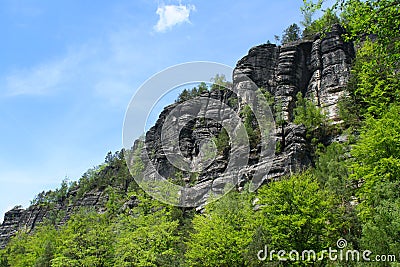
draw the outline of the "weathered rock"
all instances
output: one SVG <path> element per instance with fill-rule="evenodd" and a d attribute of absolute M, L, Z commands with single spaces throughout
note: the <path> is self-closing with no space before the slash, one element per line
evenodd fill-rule
<path fill-rule="evenodd" d="M 337 105 L 339 98 L 343 95 L 349 76 L 351 62 L 354 56 L 353 45 L 345 42 L 341 36 L 343 32 L 341 27 L 336 26 L 323 38 L 317 36 L 312 40 L 307 40 L 290 43 L 281 47 L 269 43 L 251 48 L 246 56 L 239 60 L 234 72 L 233 86 L 239 88 L 248 88 L 249 81 L 241 78 L 243 74 L 250 78 L 259 88 L 263 88 L 272 94 L 275 100 L 282 108 L 284 123 L 276 129 L 274 138 L 281 143 L 281 152 L 276 154 L 274 158 L 263 159 L 259 160 L 258 147 L 251 148 L 248 166 L 241 170 L 241 184 L 252 179 L 252 175 L 259 169 L 272 164 L 270 171 L 264 175 L 264 183 L 302 169 L 310 165 L 313 161 L 310 145 L 306 139 L 306 130 L 303 126 L 293 124 L 293 110 L 295 106 L 296 96 L 300 91 L 305 97 L 314 99 L 315 103 L 325 109 L 332 121 L 338 121 Z M 181 154 L 189 160 L 193 160 L 197 158 L 199 140 L 209 139 L 216 135 L 221 129 L 221 124 L 214 121 L 205 119 L 201 125 L 198 120 L 183 127 L 179 137 Z M 161 142 L 161 129 L 164 124 L 165 118 L 177 104 L 173 104 L 165 109 L 154 127 L 147 133 L 146 142 L 148 149 L 154 152 L 152 160 L 158 172 L 165 177 L 174 177 L 176 170 L 167 160 L 165 153 L 170 153 L 172 149 L 163 150 Z M 205 182 L 209 185 L 224 173 L 231 155 L 225 153 L 203 171 L 198 177 L 197 181 L 191 181 L 188 177 L 184 177 L 184 182 L 195 182 L 194 187 L 200 192 L 204 192 Z M 228 112 L 219 104 L 207 104 L 204 108 L 200 109 L 196 115 L 202 117 L 200 110 L 204 110 L 206 115 L 221 120 L 225 119 L 230 123 L 231 118 L 223 116 Z M 209 93 L 203 93 L 202 97 L 207 97 L 228 104 L 230 97 L 231 91 L 213 91 Z M 183 114 L 191 109 L 189 106 L 186 111 L 182 109 Z M 179 118 L 175 118 L 178 123 Z"/>
<path fill-rule="evenodd" d="M 333 121 L 339 122 L 337 103 L 343 92 L 349 78 L 351 62 L 354 57 L 354 48 L 352 43 L 346 43 L 340 35 L 344 32 L 340 26 L 334 26 L 331 32 L 324 37 L 315 36 L 314 40 L 307 40 L 291 43 L 281 47 L 271 44 L 260 45 L 250 49 L 248 55 L 239 60 L 234 72 L 233 86 L 246 87 L 249 81 L 240 79 L 240 75 L 247 75 L 258 87 L 263 88 L 271 94 L 276 103 L 282 107 L 284 123 L 278 126 L 272 138 L 281 143 L 281 150 L 272 157 L 260 158 L 260 146 L 251 147 L 248 165 L 238 171 L 238 188 L 243 188 L 244 184 L 252 179 L 255 173 L 272 165 L 268 172 L 262 173 L 261 183 L 277 180 L 283 176 L 307 167 L 312 163 L 312 154 L 306 136 L 305 126 L 293 124 L 293 112 L 297 93 L 301 92 L 306 97 L 314 99 L 315 103 L 325 109 Z M 208 195 L 204 194 L 211 188 L 216 192 L 223 190 L 224 181 L 233 173 L 225 173 L 230 158 L 241 157 L 244 150 L 240 146 L 232 155 L 228 150 L 214 157 L 212 163 L 206 166 L 203 171 L 194 176 L 184 172 L 182 177 L 176 177 L 177 168 L 169 162 L 167 156 L 180 152 L 190 162 L 201 162 L 201 145 L 219 134 L 222 128 L 221 119 L 235 125 L 233 118 L 224 105 L 215 103 L 211 99 L 217 100 L 237 110 L 241 108 L 241 103 L 231 91 L 214 90 L 210 92 L 203 92 L 200 97 L 205 104 L 195 108 L 172 104 L 163 110 L 156 123 L 147 133 L 145 138 L 146 152 L 160 175 L 173 179 L 180 183 L 193 186 L 194 194 L 187 196 L 187 201 L 204 203 Z M 30 230 L 52 214 L 49 205 L 34 205 L 26 209 L 16 207 L 5 214 L 4 221 L 0 228 L 0 248 L 4 247 L 10 237 L 23 228 Z M 99 212 L 104 212 L 107 195 L 103 189 L 97 189 L 86 193 L 82 198 L 78 199 L 71 204 L 62 202 L 51 208 L 66 212 L 60 223 L 64 224 L 74 211 L 82 207 L 93 207 Z M 170 121 L 174 122 L 168 125 L 170 133 L 164 137 L 171 142 L 169 147 L 163 147 L 161 140 L 162 128 L 167 117 L 176 108 L 180 108 Z M 194 112 L 196 116 L 206 118 L 189 120 L 180 131 L 175 131 L 184 119 L 188 119 L 186 112 Z M 123 205 L 123 210 L 137 205 L 137 199 L 131 199 Z M 332 137 L 332 140 L 340 140 L 345 137 Z M 144 173 L 149 176 L 155 173 Z"/>
<path fill-rule="evenodd" d="M 108 199 L 107 195 L 104 191 L 98 190 L 93 190 L 84 194 L 84 196 L 76 201 L 72 204 L 66 203 L 55 203 L 55 205 L 44 205 L 46 204 L 33 205 L 26 209 L 18 206 L 9 211 L 5 214 L 3 222 L 0 226 L 0 249 L 5 247 L 10 238 L 20 229 L 24 229 L 29 232 L 46 219 L 50 219 L 50 217 L 54 215 L 54 211 L 64 214 L 59 223 L 62 226 L 70 217 L 73 213 L 82 208 L 92 208 L 99 212 L 105 212 L 105 205 Z"/>

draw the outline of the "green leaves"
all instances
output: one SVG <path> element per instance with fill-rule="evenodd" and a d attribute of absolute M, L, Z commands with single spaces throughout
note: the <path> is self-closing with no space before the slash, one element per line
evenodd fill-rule
<path fill-rule="evenodd" d="M 399 119 L 400 110 L 400 106 L 392 106 L 383 116 L 381 119 L 375 119 L 371 117 L 367 120 L 361 134 L 360 139 L 351 152 L 356 160 L 353 166 L 354 173 L 351 177 L 355 180 L 364 182 L 360 192 L 360 197 L 367 200 L 374 194 L 373 190 L 379 183 L 399 181 L 400 173 L 400 117 Z"/>
<path fill-rule="evenodd" d="M 322 111 L 322 109 L 318 107 L 310 100 L 304 98 L 300 92 L 295 96 L 297 97 L 296 106 L 294 110 L 294 123 L 299 124 L 303 124 L 308 130 L 313 130 L 322 125 L 326 122 L 326 115 Z"/>
<path fill-rule="evenodd" d="M 285 44 L 296 41 L 300 39 L 300 30 L 299 26 L 295 23 L 294 23 L 289 26 L 289 27 L 285 29 L 282 38 L 282 44 Z"/>
<path fill-rule="evenodd" d="M 393 42 L 399 41 L 399 36 L 400 14 L 399 3 L 395 0 L 369 0 L 365 1 L 357 0 L 349 0 L 344 2 L 343 14 L 342 15 L 346 23 L 346 28 L 349 38 L 355 38 L 363 35 L 374 34 L 378 36 L 378 42 L 385 45 L 393 46 L 399 48 L 398 44 L 393 44 Z"/>
<path fill-rule="evenodd" d="M 398 189 L 400 185 L 400 107 L 396 105 L 392 105 L 387 112 L 383 113 L 381 118 L 377 119 L 370 117 L 366 120 L 359 139 L 352 149 L 351 153 L 354 158 L 352 166 L 353 174 L 349 176 L 353 180 L 353 184 L 357 184 L 361 186 L 356 193 L 360 203 L 357 207 L 358 214 L 362 224 L 362 231 L 361 244 L 363 248 L 368 249 L 377 254 L 392 254 L 400 252 L 400 248 L 398 242 L 400 235 L 399 227 L 400 223 L 398 219 L 400 200 L 400 194 Z"/>
<path fill-rule="evenodd" d="M 57 233 L 53 226 L 47 225 L 37 226 L 35 235 L 31 235 L 25 231 L 22 231 L 12 238 L 12 239 L 5 250 L 3 256 L 0 252 L 0 262 L 3 262 L 4 266 L 15 266 L 19 267 L 40 266 L 46 267 L 47 266 L 51 266 L 51 260 L 53 257 L 57 244 Z"/>
<path fill-rule="evenodd" d="M 244 193 L 231 192 L 219 200 L 208 205 L 204 214 L 196 215 L 193 220 L 193 225 L 194 231 L 191 235 L 187 244 L 188 248 L 186 254 L 188 266 L 246 266 L 246 260 L 245 255 L 249 253 L 248 248 L 255 230 L 253 217 L 254 215 L 251 206 L 250 200 L 248 195 Z"/>
<path fill-rule="evenodd" d="M 400 101 L 400 86 L 399 75 L 395 70 L 396 66 L 391 62 L 388 52 L 379 44 L 368 40 L 363 43 L 363 47 L 358 50 L 357 57 L 354 67 L 352 69 L 352 77 L 348 88 L 350 92 L 354 97 L 356 102 L 360 103 L 361 115 L 365 117 L 369 115 L 376 117 L 380 117 L 387 109 L 391 103 L 396 103 Z"/>
<path fill-rule="evenodd" d="M 303 36 L 306 36 L 319 33 L 325 34 L 323 33 L 329 32 L 334 24 L 338 24 L 340 23 L 340 19 L 339 18 L 336 14 L 333 9 L 329 8 L 324 11 L 324 14 L 320 18 L 316 20 L 311 22 L 310 24 L 306 26 L 303 32 Z"/>
<path fill-rule="evenodd" d="M 83 210 L 70 218 L 66 226 L 61 229 L 59 233 L 60 237 L 59 241 L 60 243 L 57 248 L 57 252 L 52 262 L 52 266 L 57 267 L 66 266 L 66 262 L 75 266 L 113 266 L 112 256 L 113 254 L 112 248 L 113 240 L 113 236 L 108 225 L 105 215 L 99 214 L 94 211 L 87 211 Z"/>
<path fill-rule="evenodd" d="M 315 3 L 311 0 L 303 0 L 303 5 L 300 9 L 302 14 L 303 14 L 303 20 L 301 23 L 305 28 L 309 27 L 312 23 L 312 18 L 316 11 L 317 11 L 321 8 L 324 1 L 325 0 L 317 0 L 317 2 Z"/>
<path fill-rule="evenodd" d="M 171 220 L 163 208 L 151 214 L 139 214 L 136 216 L 130 216 L 122 215 L 119 222 L 114 226 L 115 230 L 118 234 L 115 246 L 115 266 L 175 266 L 177 263 L 176 257 L 178 253 L 177 248 L 177 243 L 179 239 L 176 233 L 178 225 L 178 221 Z"/>
<path fill-rule="evenodd" d="M 400 101 L 400 73 L 398 72 L 400 59 L 400 35 L 399 31 L 400 23 L 400 10 L 397 1 L 389 0 L 371 0 L 365 1 L 353 0 L 345 1 L 343 15 L 347 32 L 347 38 L 356 42 L 360 48 L 358 49 L 355 63 L 352 69 L 352 76 L 348 88 L 356 103 L 361 109 L 361 116 L 366 117 L 371 115 L 377 118 L 387 111 L 387 109 L 391 103 L 396 103 Z"/>
<path fill-rule="evenodd" d="M 333 194 L 326 190 L 320 188 L 314 177 L 308 172 L 294 175 L 288 179 L 271 183 L 268 187 L 264 187 L 259 190 L 258 194 L 261 216 L 261 225 L 268 234 L 269 246 L 274 249 L 284 249 L 289 252 L 292 249 L 299 251 L 306 249 L 314 249 L 317 251 L 321 250 L 334 242 L 338 235 L 341 223 L 337 216 L 340 216 L 340 211 L 336 207 L 337 203 Z"/>

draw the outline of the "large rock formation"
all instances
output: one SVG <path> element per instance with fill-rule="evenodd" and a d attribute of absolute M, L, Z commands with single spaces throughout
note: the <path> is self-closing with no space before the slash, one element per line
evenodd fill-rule
<path fill-rule="evenodd" d="M 54 222 L 60 225 L 64 224 L 74 212 L 83 207 L 92 208 L 99 212 L 104 212 L 106 203 L 108 199 L 107 194 L 101 190 L 95 189 L 85 193 L 85 195 L 77 199 L 72 204 L 67 201 L 61 201 L 57 203 L 51 203 L 54 205 L 45 205 L 41 204 L 33 205 L 24 210 L 20 205 L 5 213 L 3 222 L 0 226 L 0 249 L 4 248 L 11 236 L 15 235 L 18 230 L 23 229 L 29 232 L 46 219 Z M 76 191 L 72 191 L 67 197 L 67 199 L 74 199 Z M 59 221 L 55 221 L 56 214 L 61 214 L 62 216 Z"/>
<path fill-rule="evenodd" d="M 351 62 L 354 57 L 354 47 L 352 43 L 345 42 L 341 36 L 344 30 L 338 25 L 334 25 L 331 32 L 327 33 L 323 38 L 317 35 L 313 40 L 304 40 L 287 44 L 281 47 L 273 44 L 265 44 L 251 48 L 248 54 L 237 63 L 236 71 L 247 74 L 259 87 L 265 88 L 275 96 L 275 100 L 281 103 L 285 116 L 286 122 L 291 122 L 293 118 L 293 112 L 294 104 L 296 100 L 295 96 L 299 92 L 306 96 L 315 98 L 316 103 L 327 111 L 331 119 L 335 121 L 339 120 L 337 109 L 337 103 L 339 98 L 343 95 L 350 73 Z"/>
<path fill-rule="evenodd" d="M 312 161 L 309 149 L 309 143 L 306 139 L 306 131 L 303 126 L 293 124 L 294 110 L 297 93 L 301 92 L 304 97 L 313 98 L 316 105 L 320 106 L 327 114 L 332 123 L 339 123 L 340 119 L 338 115 L 338 101 L 345 93 L 345 88 L 349 79 L 351 63 L 355 56 L 353 43 L 345 42 L 342 37 L 343 29 L 338 25 L 334 25 L 331 31 L 322 38 L 318 35 L 312 40 L 303 40 L 287 44 L 280 47 L 273 44 L 265 44 L 251 48 L 248 54 L 237 63 L 235 73 L 242 73 L 248 75 L 259 87 L 263 87 L 273 95 L 276 103 L 280 103 L 285 121 L 282 126 L 277 128 L 276 137 L 282 146 L 282 153 L 276 155 L 271 169 L 266 178 L 271 179 L 277 179 L 281 176 L 308 166 Z"/>
<path fill-rule="evenodd" d="M 341 26 L 335 25 L 332 30 L 323 37 L 317 36 L 311 40 L 303 40 L 280 46 L 272 44 L 264 44 L 251 48 L 246 56 L 239 60 L 233 74 L 233 87 L 239 88 L 246 87 L 247 80 L 240 79 L 241 75 L 247 75 L 258 87 L 268 91 L 281 107 L 284 122 L 277 126 L 274 137 L 281 145 L 280 151 L 273 158 L 269 157 L 264 159 L 260 158 L 256 147 L 252 147 L 248 165 L 240 170 L 239 177 L 239 188 L 245 183 L 250 180 L 256 171 L 270 165 L 271 169 L 263 175 L 261 183 L 265 183 L 309 166 L 313 161 L 310 140 L 307 140 L 305 126 L 293 124 L 296 96 L 299 92 L 304 96 L 310 98 L 327 113 L 330 120 L 334 123 L 340 123 L 337 102 L 344 93 L 350 73 L 351 62 L 354 57 L 353 44 L 345 42 L 341 36 L 343 32 Z M 145 174 L 154 177 L 156 171 L 164 177 L 172 178 L 176 176 L 177 169 L 168 161 L 168 153 L 178 153 L 171 148 L 164 148 L 161 139 L 161 134 L 165 119 L 172 110 L 179 108 L 179 103 L 166 107 L 159 118 L 155 126 L 150 129 L 146 136 L 147 152 L 150 156 L 155 169 Z M 215 136 L 221 129 L 221 124 L 211 120 L 200 120 L 196 119 L 186 125 L 178 135 L 169 137 L 180 141 L 174 149 L 180 149 L 183 155 L 193 163 L 199 155 L 199 146 L 201 142 Z M 216 157 L 214 162 L 195 177 L 189 172 L 182 174 L 187 186 L 194 186 L 201 195 L 193 197 L 205 199 L 205 196 L 201 196 L 205 188 L 212 188 L 225 178 L 225 172 L 229 159 L 233 154 L 224 154 Z M 240 111 L 240 103 L 232 106 L 231 100 L 235 97 L 231 90 L 215 91 L 201 93 L 200 98 L 215 99 Z M 207 114 L 212 117 L 222 119 L 227 112 L 226 106 L 207 104 L 195 114 L 201 117 Z M 175 116 L 174 121 L 179 124 L 179 118 Z M 185 114 L 185 109 L 177 114 Z M 232 120 L 228 115 L 227 120 Z"/>
<path fill-rule="evenodd" d="M 317 36 L 312 40 L 304 40 L 280 46 L 272 44 L 264 44 L 251 48 L 246 56 L 239 60 L 234 72 L 233 86 L 239 86 L 242 81 L 235 78 L 243 74 L 250 78 L 258 87 L 262 87 L 271 94 L 275 102 L 281 104 L 284 122 L 278 126 L 273 137 L 281 143 L 281 149 L 274 157 L 260 160 L 258 146 L 251 147 L 249 164 L 240 171 L 239 189 L 246 182 L 252 179 L 253 173 L 264 166 L 272 164 L 270 171 L 263 176 L 263 183 L 277 179 L 292 172 L 308 166 L 312 163 L 309 140 L 306 139 L 306 130 L 304 126 L 293 124 L 293 111 L 296 100 L 296 95 L 299 91 L 306 97 L 315 99 L 315 103 L 327 111 L 331 120 L 336 123 L 340 122 L 337 104 L 340 97 L 345 93 L 344 89 L 349 78 L 351 62 L 354 57 L 353 43 L 346 43 L 341 36 L 343 29 L 339 26 L 334 26 L 331 32 L 322 37 Z M 92 190 L 73 203 L 63 202 L 58 204 L 51 208 L 47 206 L 34 205 L 25 210 L 18 206 L 5 214 L 4 221 L 0 228 L 0 248 L 4 247 L 10 237 L 19 229 L 24 228 L 30 230 L 46 218 L 50 218 L 52 209 L 64 210 L 65 214 L 62 224 L 78 207 L 93 207 L 100 212 L 104 209 L 107 197 L 103 190 Z M 181 175 L 177 177 L 176 168 L 169 163 L 161 143 L 161 131 L 166 117 L 178 104 L 174 104 L 165 108 L 154 127 L 149 130 L 146 136 L 146 147 L 151 160 L 155 165 L 160 174 L 166 177 L 183 179 L 182 183 L 196 187 L 200 191 L 215 181 L 226 168 L 229 156 L 235 156 L 225 152 L 220 155 L 215 155 L 214 161 L 201 172 L 196 175 Z M 200 120 L 196 119 L 187 124 L 178 135 L 169 137 L 179 140 L 179 148 L 184 156 L 195 163 L 199 156 L 199 148 L 204 140 L 210 139 L 221 131 L 222 125 L 212 120 Z M 230 90 L 222 91 L 217 90 L 202 93 L 201 98 L 216 99 L 228 105 L 235 110 L 240 110 L 240 104 L 235 101 L 230 101 L 236 97 Z M 205 110 L 213 116 L 223 117 L 225 113 L 224 107 L 209 105 Z"/>

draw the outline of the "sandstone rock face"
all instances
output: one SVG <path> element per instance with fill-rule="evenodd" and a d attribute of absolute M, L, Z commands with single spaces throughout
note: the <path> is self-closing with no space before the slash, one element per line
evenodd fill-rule
<path fill-rule="evenodd" d="M 0 249 L 5 247 L 5 246 L 9 240 L 18 230 L 23 229 L 29 232 L 46 219 L 51 219 L 51 215 L 55 214 L 51 211 L 63 211 L 65 215 L 61 218 L 60 225 L 64 224 L 74 212 L 83 207 L 92 208 L 99 212 L 105 212 L 105 205 L 108 199 L 107 195 L 103 191 L 97 190 L 93 190 L 88 192 L 81 198 L 72 204 L 66 203 L 57 203 L 53 206 L 39 205 L 33 205 L 26 209 L 19 206 L 14 207 L 13 209 L 5 213 L 3 222 L 0 226 Z M 71 194 L 69 197 L 73 197 Z"/>
<path fill-rule="evenodd" d="M 293 118 L 293 110 L 296 93 L 301 92 L 305 96 L 314 98 L 316 104 L 324 108 L 327 112 L 330 118 L 335 121 L 339 120 L 337 110 L 337 101 L 344 93 L 344 89 L 349 78 L 351 63 L 355 56 L 353 43 L 345 42 L 341 36 L 344 30 L 338 25 L 335 25 L 329 33 L 323 38 L 316 36 L 314 40 L 307 40 L 290 43 L 280 47 L 273 44 L 262 45 L 252 48 L 247 55 L 238 62 L 235 71 L 248 75 L 258 86 L 266 89 L 274 95 L 276 101 L 282 104 L 285 120 L 289 123 Z M 263 61 L 268 59 L 268 63 Z"/>
<path fill-rule="evenodd" d="M 304 40 L 281 46 L 266 44 L 251 48 L 246 56 L 239 60 L 234 71 L 233 86 L 240 87 L 243 81 L 234 78 L 246 74 L 258 87 L 263 88 L 271 94 L 275 102 L 281 105 L 284 123 L 278 125 L 272 137 L 282 145 L 280 151 L 273 156 L 263 159 L 259 157 L 259 146 L 251 147 L 247 166 L 239 170 L 237 188 L 242 189 L 244 184 L 252 179 L 254 173 L 268 165 L 273 166 L 262 178 L 262 184 L 279 179 L 283 176 L 304 168 L 312 164 L 310 145 L 306 138 L 305 126 L 293 124 L 293 111 L 298 91 L 313 100 L 327 112 L 332 121 L 339 122 L 337 103 L 343 92 L 349 78 L 351 62 L 354 57 L 354 48 L 352 43 L 347 43 L 341 38 L 342 28 L 335 25 L 331 32 L 322 37 L 317 36 L 312 40 Z M 231 174 L 225 172 L 230 158 L 241 156 L 241 147 L 232 154 L 228 149 L 219 154 L 211 155 L 212 162 L 205 167 L 203 171 L 193 174 L 183 172 L 178 175 L 177 168 L 168 161 L 167 155 L 181 152 L 184 157 L 195 164 L 201 161 L 201 145 L 218 135 L 224 126 L 212 119 L 197 119 L 189 120 L 180 132 L 164 137 L 177 143 L 164 148 L 161 141 L 162 128 L 167 117 L 179 104 L 172 104 L 164 109 L 155 125 L 147 133 L 145 138 L 146 152 L 160 175 L 168 177 L 185 186 L 193 186 L 198 195 L 188 196 L 203 203 L 207 196 L 201 194 L 212 186 L 216 190 L 223 190 L 222 181 Z M 10 237 L 18 230 L 23 228 L 30 230 L 51 215 L 51 210 L 43 206 L 32 206 L 27 209 L 16 207 L 5 214 L 4 221 L 0 228 L 0 248 L 4 247 Z M 239 113 L 242 107 L 240 101 L 231 90 L 222 91 L 216 90 L 209 92 L 203 92 L 199 97 L 207 102 L 204 107 L 197 110 L 199 117 L 210 117 L 231 120 L 227 106 Z M 72 204 L 60 203 L 51 208 L 65 211 L 65 216 L 61 222 L 63 224 L 78 207 L 93 207 L 100 212 L 104 211 L 107 198 L 105 192 L 99 189 L 88 192 L 80 199 Z M 136 200 L 132 199 L 126 206 L 136 205 Z M 175 124 L 179 126 L 179 116 L 174 116 Z M 217 100 L 224 104 L 217 105 L 209 99 Z M 184 106 L 178 113 L 185 114 Z M 144 173 L 150 176 L 155 173 Z"/>
<path fill-rule="evenodd" d="M 293 124 L 293 110 L 295 106 L 297 92 L 301 92 L 303 96 L 313 100 L 315 104 L 323 108 L 333 123 L 340 123 L 337 102 L 345 94 L 345 90 L 350 74 L 351 63 L 355 56 L 354 47 L 352 43 L 345 42 L 342 37 L 343 29 L 338 25 L 334 25 L 331 32 L 327 33 L 323 38 L 315 36 L 314 40 L 304 40 L 287 44 L 281 47 L 271 44 L 261 45 L 251 49 L 248 54 L 237 63 L 235 72 L 247 75 L 260 87 L 266 89 L 274 97 L 275 103 L 281 104 L 284 122 L 282 126 L 277 128 L 275 138 L 282 144 L 281 153 L 276 153 L 271 169 L 266 177 L 266 181 L 270 179 L 275 180 L 282 176 L 311 165 L 312 161 L 309 145 L 306 139 L 306 129 L 302 126 Z M 249 166 L 249 169 L 256 168 L 256 166 Z M 268 62 L 263 61 L 268 58 Z"/>

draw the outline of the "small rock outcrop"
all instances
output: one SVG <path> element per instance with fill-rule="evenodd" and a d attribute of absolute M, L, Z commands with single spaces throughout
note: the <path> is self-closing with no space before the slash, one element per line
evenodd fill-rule
<path fill-rule="evenodd" d="M 70 204 L 65 201 L 57 203 L 51 203 L 51 205 L 41 204 L 32 205 L 26 209 L 24 209 L 20 206 L 16 206 L 11 210 L 5 213 L 3 222 L 0 226 L 0 249 L 4 248 L 9 240 L 18 230 L 23 229 L 28 232 L 34 229 L 39 224 L 45 220 L 55 220 L 54 216 L 58 213 L 63 215 L 57 223 L 62 226 L 70 217 L 73 213 L 81 208 L 89 208 L 94 209 L 98 212 L 105 212 L 105 205 L 108 199 L 107 194 L 103 191 L 95 189 L 85 193 L 82 197 Z M 68 198 L 69 199 L 74 198 L 73 194 L 77 192 L 72 191 Z"/>

